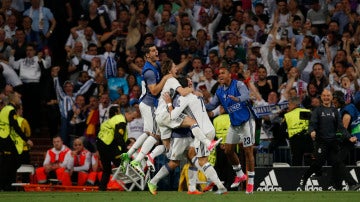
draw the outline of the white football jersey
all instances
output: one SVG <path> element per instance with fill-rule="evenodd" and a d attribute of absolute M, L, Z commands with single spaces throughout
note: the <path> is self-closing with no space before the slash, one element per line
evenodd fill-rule
<path fill-rule="evenodd" d="M 213 125 L 207 113 L 204 103 L 203 98 L 202 98 L 191 93 L 186 96 L 179 96 L 175 103 L 174 104 L 174 109 L 171 113 L 171 119 L 174 119 L 183 113 L 196 120 L 200 128 L 206 136 L 208 134 L 215 135 L 215 130 Z"/>
<path fill-rule="evenodd" d="M 165 93 L 169 93 L 172 98 L 175 95 L 177 87 L 181 87 L 181 86 L 179 82 L 176 78 L 172 77 L 166 81 L 166 82 L 160 94 L 158 105 L 157 110 L 156 108 L 155 114 L 158 114 L 166 112 L 167 109 L 166 108 L 167 105 L 163 98 L 163 96 Z"/>

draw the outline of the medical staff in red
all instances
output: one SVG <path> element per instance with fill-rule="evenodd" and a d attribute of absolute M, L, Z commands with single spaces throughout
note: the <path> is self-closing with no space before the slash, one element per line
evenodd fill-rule
<path fill-rule="evenodd" d="M 45 159 L 43 163 L 43 167 L 40 167 L 36 169 L 36 176 L 38 183 L 42 184 L 47 182 L 48 177 L 53 178 L 52 176 L 62 182 L 62 178 L 65 171 L 65 165 L 64 160 L 67 153 L 71 152 L 71 150 L 65 145 L 64 145 L 62 140 L 60 136 L 57 136 L 53 137 L 53 145 L 54 147 L 48 150 L 46 154 Z"/>

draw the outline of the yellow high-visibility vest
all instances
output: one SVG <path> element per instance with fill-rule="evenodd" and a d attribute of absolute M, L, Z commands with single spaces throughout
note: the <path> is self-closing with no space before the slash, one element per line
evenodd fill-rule
<path fill-rule="evenodd" d="M 310 110 L 301 108 L 296 108 L 291 111 L 285 114 L 285 121 L 286 119 L 288 133 L 290 138 L 296 134 L 297 134 L 303 131 L 304 130 L 308 131 L 309 121 L 310 120 L 304 120 L 300 119 L 300 112 L 309 112 L 310 114 Z"/>
<path fill-rule="evenodd" d="M 0 112 L 0 137 L 5 139 L 6 138 L 10 135 L 10 137 L 14 143 L 17 150 L 18 154 L 21 154 L 23 151 L 24 146 L 25 142 L 15 131 L 13 128 L 10 128 L 9 117 L 10 111 L 14 110 L 14 107 L 10 105 L 6 105 Z"/>
<path fill-rule="evenodd" d="M 114 139 L 115 129 L 116 125 L 122 122 L 126 123 L 126 119 L 125 118 L 122 114 L 118 114 L 109 119 L 101 124 L 99 133 L 98 134 L 98 138 L 103 141 L 106 145 L 110 145 Z M 126 128 L 124 129 L 119 129 L 125 131 L 118 131 L 120 135 L 123 135 L 124 141 L 125 141 L 127 137 L 127 133 Z"/>
<path fill-rule="evenodd" d="M 14 110 L 14 107 L 10 105 L 6 105 L 0 112 L 0 137 L 4 139 L 8 137 L 10 135 L 10 131 L 9 116 L 11 110 Z"/>
<path fill-rule="evenodd" d="M 27 137 L 29 138 L 31 135 L 31 131 L 30 126 L 27 120 L 24 118 L 20 116 L 16 116 L 18 117 L 16 118 L 19 126 L 26 136 Z M 24 143 L 23 150 L 28 152 L 29 148 L 25 141 Z"/>

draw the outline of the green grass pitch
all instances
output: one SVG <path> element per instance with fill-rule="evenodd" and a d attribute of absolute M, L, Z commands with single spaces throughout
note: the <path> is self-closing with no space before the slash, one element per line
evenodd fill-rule
<path fill-rule="evenodd" d="M 253 192 L 255 194 L 247 195 L 242 191 L 232 191 L 225 195 L 216 195 L 212 192 L 208 192 L 201 195 L 189 195 L 185 192 L 167 191 L 159 191 L 155 197 L 146 191 L 122 192 L 113 192 L 84 192 L 80 193 L 72 192 L 0 192 L 0 202 L 81 202 L 150 202 L 154 201 L 159 202 L 210 202 L 216 201 L 227 202 L 237 201 L 250 202 L 316 202 L 338 202 L 343 201 L 347 202 L 360 201 L 360 192 L 281 192 Z"/>

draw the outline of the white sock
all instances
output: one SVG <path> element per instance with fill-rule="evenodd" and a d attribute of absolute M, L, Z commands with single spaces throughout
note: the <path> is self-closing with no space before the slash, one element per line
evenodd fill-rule
<path fill-rule="evenodd" d="M 204 134 L 200 128 L 197 124 L 195 124 L 190 127 L 190 128 L 192 132 L 196 139 L 197 139 L 201 142 L 207 147 L 209 146 L 211 142 Z"/>
<path fill-rule="evenodd" d="M 139 153 L 134 160 L 139 162 L 144 159 L 145 155 L 146 156 L 156 143 L 157 142 L 156 138 L 152 137 L 154 136 L 149 136 L 145 141 L 143 144 Z"/>
<path fill-rule="evenodd" d="M 243 170 L 242 172 L 241 165 L 239 164 L 237 165 L 232 165 L 233 169 L 236 173 L 237 176 L 240 177 L 244 175 Z"/>
<path fill-rule="evenodd" d="M 194 166 L 197 166 L 195 167 L 199 169 L 197 170 L 202 170 L 202 168 L 199 164 L 198 159 L 196 156 L 192 158 L 191 161 Z"/>
<path fill-rule="evenodd" d="M 210 163 L 205 163 L 207 164 L 203 165 L 202 169 L 204 173 L 208 180 L 209 180 L 215 183 L 219 190 L 220 189 L 225 189 L 224 185 L 221 182 L 214 168 Z"/>
<path fill-rule="evenodd" d="M 146 133 L 144 133 L 140 136 L 139 136 L 135 142 L 128 151 L 127 154 L 128 152 L 129 157 L 130 157 L 134 154 L 137 149 L 139 149 L 144 142 L 148 137 L 149 135 Z"/>
<path fill-rule="evenodd" d="M 163 145 L 159 145 L 155 147 L 149 155 L 152 159 L 154 159 L 158 156 L 164 153 L 165 151 L 165 146 Z"/>
<path fill-rule="evenodd" d="M 192 192 L 196 190 L 196 185 L 198 170 L 197 168 L 193 166 L 189 166 L 188 173 L 189 183 L 188 190 Z"/>
<path fill-rule="evenodd" d="M 248 174 L 248 184 L 254 184 L 254 180 L 255 172 L 254 171 L 252 172 L 249 171 Z"/>
<path fill-rule="evenodd" d="M 166 163 L 165 165 L 163 165 L 159 171 L 157 173 L 150 181 L 150 183 L 157 185 L 157 184 L 160 180 L 168 175 L 171 170 L 170 169 Z"/>

